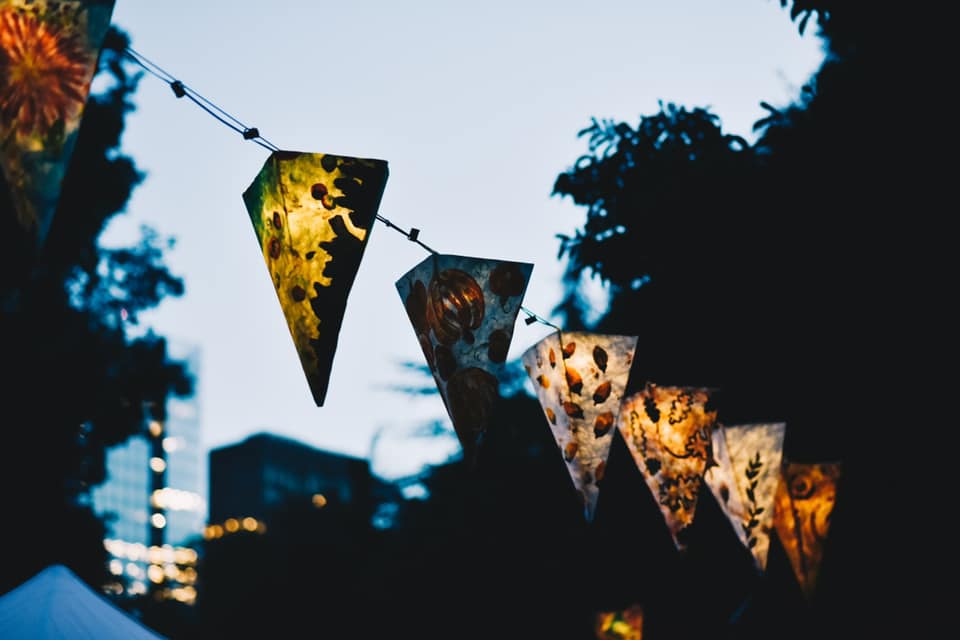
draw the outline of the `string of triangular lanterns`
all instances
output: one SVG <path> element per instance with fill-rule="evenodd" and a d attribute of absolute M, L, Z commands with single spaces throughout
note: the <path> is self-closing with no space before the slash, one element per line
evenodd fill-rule
<path fill-rule="evenodd" d="M 839 463 L 799 464 L 783 460 L 784 423 L 723 426 L 709 407 L 710 389 L 647 385 L 639 392 L 624 398 L 638 337 L 567 332 L 521 305 L 534 265 L 527 263 L 438 253 L 420 241 L 418 228 L 406 231 L 377 212 L 389 173 L 386 160 L 284 150 L 128 46 L 125 55 L 224 125 L 272 152 L 243 198 L 315 402 L 322 407 L 347 300 L 375 219 L 423 247 L 430 254 L 395 283 L 469 463 L 473 464 L 490 421 L 518 313 L 525 312 L 527 325 L 538 321 L 556 330 L 525 351 L 521 358 L 590 522 L 594 516 L 615 426 L 620 433 L 659 506 L 677 548 L 684 549 L 683 533 L 693 520 L 700 486 L 705 481 L 761 572 L 765 570 L 771 532 L 776 530 L 804 593 L 812 596 L 835 498 Z M 39 248 L 48 231 L 113 6 L 113 2 L 0 0 L 0 56 L 11 69 L 31 51 L 39 54 L 31 74 L 6 73 L 0 81 L 0 135 L 5 141 L 0 163 L 11 190 L 17 219 Z"/>

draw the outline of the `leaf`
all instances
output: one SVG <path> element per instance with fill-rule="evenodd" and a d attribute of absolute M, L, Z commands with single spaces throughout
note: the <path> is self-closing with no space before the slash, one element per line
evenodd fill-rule
<path fill-rule="evenodd" d="M 748 542 L 748 547 L 752 549 L 758 543 L 758 539 L 756 538 L 750 538 Z"/>
<path fill-rule="evenodd" d="M 762 507 L 757 507 L 753 512 L 752 511 L 753 515 L 758 515 L 764 512 L 765 510 L 766 509 Z"/>
<path fill-rule="evenodd" d="M 751 480 L 756 477 L 759 473 L 759 471 L 748 469 L 745 472 L 746 477 Z"/>
<path fill-rule="evenodd" d="M 746 492 L 746 494 L 750 502 L 756 502 L 755 496 L 754 495 L 753 488 L 748 488 Z"/>
<path fill-rule="evenodd" d="M 611 392 L 611 381 L 606 381 L 596 388 L 593 394 L 593 400 L 595 404 L 600 404 L 606 401 Z"/>
<path fill-rule="evenodd" d="M 600 346 L 596 346 L 593 351 L 593 357 L 595 362 L 600 370 L 605 372 L 607 367 L 608 360 L 608 356 L 606 351 Z"/>
<path fill-rule="evenodd" d="M 563 406 L 565 413 L 569 416 L 579 418 L 583 418 L 584 416 L 582 408 L 578 404 L 570 402 L 564 402 Z"/>

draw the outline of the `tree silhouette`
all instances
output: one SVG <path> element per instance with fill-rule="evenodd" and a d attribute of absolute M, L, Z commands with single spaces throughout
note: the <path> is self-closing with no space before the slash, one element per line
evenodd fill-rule
<path fill-rule="evenodd" d="M 902 202 L 909 146 L 889 129 L 899 120 L 898 102 L 889 90 L 890 34 L 902 28 L 890 14 L 860 3 L 781 0 L 802 33 L 815 22 L 825 43 L 825 60 L 793 103 L 782 110 L 761 102 L 769 115 L 755 124 L 759 139 L 753 144 L 723 130 L 718 116 L 703 109 L 661 104 L 660 112 L 641 118 L 638 126 L 596 119 L 579 134 L 588 140 L 588 152 L 557 178 L 553 191 L 586 208 L 586 223 L 573 236 L 560 236 L 561 256 L 568 257 L 568 298 L 558 307 L 582 322 L 570 300 L 581 277 L 599 277 L 610 286 L 611 303 L 594 330 L 640 336 L 630 389 L 645 383 L 709 386 L 717 390 L 719 417 L 724 424 L 778 420 L 788 422 L 785 456 L 793 461 L 843 460 L 844 470 L 818 598 L 810 608 L 799 604 L 782 564 L 782 549 L 773 549 L 772 571 L 787 582 L 770 579 L 749 597 L 737 631 L 753 638 L 780 615 L 805 622 L 784 634 L 836 633 L 873 622 L 871 611 L 841 596 L 855 585 L 864 591 L 863 603 L 893 584 L 886 581 L 865 585 L 857 578 L 883 560 L 876 515 L 889 508 L 873 482 L 880 472 L 881 446 L 897 426 L 892 410 L 906 391 L 894 382 L 905 373 L 897 334 L 907 328 L 908 297 L 894 303 L 889 297 L 906 279 L 905 261 L 899 258 L 911 235 L 895 216 L 879 215 Z"/>
<path fill-rule="evenodd" d="M 0 577 L 0 592 L 6 591 L 53 561 L 67 564 L 91 585 L 103 584 L 107 577 L 103 526 L 89 507 L 89 490 L 105 479 L 105 448 L 123 441 L 143 427 L 146 414 L 161 417 L 168 393 L 189 394 L 192 385 L 181 363 L 167 359 L 165 340 L 151 332 L 140 338 L 129 338 L 124 327 L 137 322 L 138 314 L 157 305 L 165 296 L 182 294 L 184 284 L 163 265 L 164 244 L 147 228 L 137 246 L 107 249 L 98 245 L 98 237 L 112 217 L 122 212 L 133 189 L 143 179 L 133 160 L 121 152 L 120 139 L 139 76 L 128 74 L 122 52 L 128 41 L 123 33 L 111 29 L 99 61 L 99 78 L 111 80 L 106 90 L 89 98 L 50 234 L 41 253 L 26 247 L 17 231 L 7 184 L 0 184 L 0 344 L 2 379 L 0 398 L 5 411 L 6 441 L 0 452 L 0 482 L 8 489 L 0 545 L 12 552 Z"/>

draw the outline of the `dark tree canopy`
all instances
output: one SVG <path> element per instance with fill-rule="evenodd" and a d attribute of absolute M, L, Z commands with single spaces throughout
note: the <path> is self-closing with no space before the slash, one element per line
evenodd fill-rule
<path fill-rule="evenodd" d="M 124 326 L 137 322 L 138 313 L 156 306 L 165 296 L 182 294 L 184 284 L 163 265 L 163 244 L 155 233 L 146 228 L 138 245 L 125 248 L 103 248 L 97 240 L 111 218 L 122 213 L 133 189 L 144 178 L 132 159 L 121 152 L 120 138 L 139 76 L 130 74 L 121 52 L 128 42 L 125 35 L 112 29 L 100 58 L 98 76 L 112 81 L 106 90 L 89 98 L 49 237 L 41 252 L 27 250 L 17 229 L 6 184 L 0 184 L 0 347 L 3 384 L 0 397 L 5 412 L 6 440 L 0 451 L 0 483 L 10 490 L 0 534 L 0 546 L 11 551 L 0 577 L 0 593 L 5 591 L 52 562 L 64 562 L 91 584 L 102 584 L 107 576 L 103 526 L 89 507 L 89 489 L 103 481 L 105 448 L 121 442 L 142 428 L 147 413 L 161 418 L 168 394 L 189 394 L 192 384 L 181 363 L 168 360 L 164 339 L 149 332 L 142 338 L 127 337 Z"/>

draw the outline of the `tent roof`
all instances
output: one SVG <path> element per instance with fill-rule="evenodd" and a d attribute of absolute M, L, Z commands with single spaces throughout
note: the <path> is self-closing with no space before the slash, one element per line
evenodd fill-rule
<path fill-rule="evenodd" d="M 64 565 L 51 565 L 0 598 L 0 638 L 12 640 L 27 638 L 34 640 L 111 640 L 115 639 L 136 640 L 163 640 L 162 636 L 145 627 L 89 587 Z"/>

